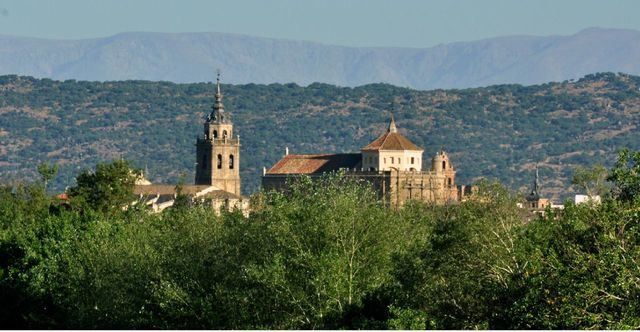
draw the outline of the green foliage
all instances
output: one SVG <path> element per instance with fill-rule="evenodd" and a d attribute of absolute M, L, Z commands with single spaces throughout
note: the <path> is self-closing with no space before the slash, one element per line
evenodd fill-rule
<path fill-rule="evenodd" d="M 51 165 L 48 163 L 43 163 L 38 165 L 37 170 L 40 175 L 41 176 L 44 183 L 45 192 L 47 187 L 48 182 L 52 180 L 54 178 L 58 171 L 58 165 L 54 164 L 55 165 Z"/>
<path fill-rule="evenodd" d="M 640 277 L 636 262 L 640 249 L 637 205 L 630 209 L 629 205 L 620 201 L 606 200 L 603 204 L 596 206 L 585 204 L 577 206 L 569 204 L 561 217 L 555 219 L 553 215 L 532 222 L 517 243 L 517 261 L 523 268 L 512 275 L 508 287 L 503 294 L 501 306 L 496 306 L 495 328 L 540 329 L 636 329 L 640 327 L 639 305 L 640 291 L 638 281 Z"/>
<path fill-rule="evenodd" d="M 631 152 L 627 149 L 624 149 L 619 152 L 618 160 L 612 170 L 608 178 L 614 185 L 613 194 L 620 200 L 629 202 L 640 198 L 640 151 Z"/>
<path fill-rule="evenodd" d="M 388 328 L 394 330 L 424 330 L 428 328 L 433 329 L 435 324 L 434 322 L 430 321 L 428 323 L 425 313 L 421 311 L 413 309 L 403 308 L 397 308 L 391 305 L 390 310 L 394 318 L 390 318 L 388 324 Z"/>
<path fill-rule="evenodd" d="M 572 184 L 578 187 L 581 192 L 585 192 L 589 197 L 600 196 L 602 197 L 609 192 L 609 186 L 607 182 L 607 169 L 601 165 L 595 165 L 589 168 L 579 167 L 576 168 L 572 179 Z"/>
<path fill-rule="evenodd" d="M 178 182 L 175 187 L 176 196 L 172 208 L 175 209 L 182 210 L 187 208 L 191 205 L 191 201 L 189 197 L 185 194 L 183 193 L 184 183 L 184 176 L 181 176 Z"/>
<path fill-rule="evenodd" d="M 109 163 L 99 163 L 96 167 L 95 171 L 85 170 L 80 173 L 76 179 L 76 186 L 69 189 L 68 193 L 77 204 L 86 204 L 93 209 L 104 212 L 109 211 L 115 211 L 119 208 L 123 208 L 132 202 L 134 185 L 137 178 L 140 174 L 140 170 L 136 170 L 131 167 L 129 162 L 124 160 L 116 160 Z"/>
<path fill-rule="evenodd" d="M 261 228 L 260 233 L 267 236 L 261 249 L 266 256 L 265 261 L 257 262 L 249 271 L 264 288 L 270 298 L 269 305 L 257 310 L 266 310 L 287 315 L 279 317 L 269 325 L 278 328 L 320 328 L 325 322 L 325 317 L 338 315 L 348 307 L 360 305 L 365 295 L 383 285 L 388 280 L 389 258 L 396 239 L 393 229 L 395 222 L 388 210 L 377 201 L 374 193 L 362 185 L 338 176 L 328 178 L 315 182 L 303 177 L 294 185 L 290 194 L 269 193 L 266 198 L 268 208 L 257 212 L 252 218 Z"/>
<path fill-rule="evenodd" d="M 7 328 L 58 329 L 617 329 L 640 329 L 640 273 L 637 262 L 640 253 L 640 201 L 619 195 L 606 198 L 602 204 L 567 205 L 562 212 L 547 211 L 545 216 L 526 223 L 516 205 L 517 199 L 498 183 L 481 182 L 477 193 L 461 204 L 440 206 L 411 203 L 396 211 L 381 203 L 367 185 L 337 174 L 317 180 L 301 177 L 286 195 L 275 191 L 254 195 L 249 218 L 236 211 L 218 214 L 206 205 L 186 205 L 156 214 L 134 207 L 123 210 L 113 197 L 108 205 L 88 204 L 80 209 L 47 195 L 40 184 L 0 188 L 0 324 Z M 126 161 L 96 166 L 95 173 L 82 172 L 96 182 L 122 185 L 131 174 Z M 639 174 L 622 171 L 636 166 L 621 154 L 614 184 L 634 184 Z"/>
<path fill-rule="evenodd" d="M 473 199 L 456 206 L 433 207 L 415 206 L 406 218 L 417 218 L 416 227 L 426 227 L 421 236 L 417 237 L 408 250 L 396 257 L 394 275 L 399 284 L 397 307 L 418 310 L 427 318 L 428 328 L 447 329 L 487 329 L 487 318 L 491 312 L 491 307 L 487 305 L 495 301 L 494 289 L 504 287 L 507 277 L 518 267 L 513 265 L 513 249 L 516 234 L 523 223 L 514 201 L 503 188 L 494 184 L 483 184 L 480 193 Z"/>

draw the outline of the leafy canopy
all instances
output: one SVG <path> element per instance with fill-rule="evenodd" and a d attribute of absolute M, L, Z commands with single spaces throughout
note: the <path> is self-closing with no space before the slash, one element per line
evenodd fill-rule
<path fill-rule="evenodd" d="M 133 197 L 133 189 L 137 177 L 141 175 L 141 171 L 132 168 L 129 162 L 124 160 L 116 160 L 109 163 L 100 163 L 96 166 L 95 171 L 85 170 L 80 173 L 76 178 L 76 185 L 68 190 L 69 195 L 77 202 L 86 204 L 93 209 L 104 212 L 116 210 L 122 208 L 131 203 Z"/>

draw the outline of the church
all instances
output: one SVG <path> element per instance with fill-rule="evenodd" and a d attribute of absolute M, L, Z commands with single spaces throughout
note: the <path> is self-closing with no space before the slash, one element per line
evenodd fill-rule
<path fill-rule="evenodd" d="M 234 138 L 233 124 L 229 114 L 225 113 L 220 86 L 220 79 L 218 74 L 216 86 L 215 102 L 210 113 L 205 120 L 203 136 L 196 138 L 196 165 L 194 185 L 182 185 L 182 193 L 190 197 L 193 202 L 211 204 L 215 211 L 239 209 L 247 216 L 249 208 L 249 200 L 241 195 L 240 162 L 240 139 L 238 134 Z M 146 204 L 154 211 L 158 212 L 173 205 L 177 196 L 176 185 L 164 184 L 152 184 L 141 177 L 134 187 L 134 192 L 138 197 L 139 204 Z"/>
<path fill-rule="evenodd" d="M 435 204 L 448 204 L 463 200 L 473 189 L 469 186 L 456 186 L 456 171 L 446 152 L 441 150 L 431 157 L 429 169 L 422 169 L 424 149 L 416 145 L 398 131 L 392 114 L 386 132 L 362 148 L 360 153 L 316 154 L 289 154 L 287 148 L 284 157 L 268 170 L 264 170 L 262 178 L 262 189 L 267 190 L 286 190 L 290 180 L 300 176 L 320 177 L 327 173 L 342 171 L 347 176 L 364 180 L 370 184 L 380 199 L 391 207 L 398 208 L 411 200 Z M 217 211 L 238 209 L 248 216 L 249 208 L 249 199 L 241 195 L 240 162 L 240 136 L 235 134 L 230 115 L 225 111 L 218 74 L 216 85 L 215 101 L 204 123 L 203 134 L 196 139 L 196 159 L 195 180 L 193 185 L 182 185 L 182 192 L 194 202 L 209 204 Z M 153 184 L 140 177 L 134 188 L 134 192 L 138 197 L 136 204 L 145 204 L 154 211 L 158 212 L 173 205 L 178 194 L 175 184 Z"/>
<path fill-rule="evenodd" d="M 422 170 L 424 149 L 417 146 L 399 132 L 392 114 L 390 121 L 385 133 L 361 149 L 360 153 L 330 154 L 289 154 L 287 149 L 284 157 L 268 170 L 264 170 L 262 178 L 262 187 L 266 190 L 286 190 L 291 179 L 304 175 L 316 178 L 330 172 L 342 171 L 348 176 L 365 180 L 370 184 L 380 199 L 396 209 L 412 200 L 436 204 L 446 204 L 461 201 L 471 192 L 472 186 L 457 186 L 455 181 L 456 171 L 447 154 L 442 150 L 436 153 L 430 160 L 430 169 Z"/>

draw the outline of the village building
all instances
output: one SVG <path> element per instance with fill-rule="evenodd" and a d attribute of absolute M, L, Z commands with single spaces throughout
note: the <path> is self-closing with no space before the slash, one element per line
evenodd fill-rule
<path fill-rule="evenodd" d="M 539 193 L 540 188 L 539 181 L 539 177 L 538 168 L 536 164 L 535 177 L 532 186 L 531 190 L 525 197 L 525 205 L 524 207 L 534 212 L 543 211 L 551 204 L 550 200 L 546 198 L 542 198 Z"/>
<path fill-rule="evenodd" d="M 233 124 L 229 114 L 225 112 L 220 85 L 220 80 L 218 75 L 216 86 L 215 102 L 212 108 L 212 112 L 208 115 L 204 124 L 204 135 L 196 139 L 196 165 L 194 185 L 181 185 L 181 193 L 187 196 L 195 203 L 211 204 L 215 211 L 240 209 L 247 216 L 249 209 L 249 200 L 241 195 L 240 166 L 240 138 L 238 134 L 234 137 Z M 134 190 L 140 204 L 145 204 L 157 213 L 173 205 L 178 194 L 176 185 L 164 184 L 153 184 L 141 177 L 136 183 Z"/>
<path fill-rule="evenodd" d="M 387 131 L 369 144 L 363 147 L 359 153 L 321 154 L 289 154 L 287 148 L 284 157 L 268 170 L 264 170 L 262 178 L 262 186 L 264 190 L 286 190 L 291 180 L 301 176 L 316 178 L 328 173 L 342 171 L 347 176 L 366 180 L 381 199 L 393 207 L 400 207 L 410 200 L 436 204 L 446 204 L 460 201 L 472 191 L 470 186 L 457 187 L 455 182 L 456 170 L 445 151 L 440 150 L 431 158 L 430 169 L 422 170 L 424 149 L 417 146 L 399 132 L 392 114 Z"/>
<path fill-rule="evenodd" d="M 548 208 L 558 213 L 565 209 L 563 204 L 555 204 L 554 202 L 547 198 L 542 197 L 541 192 L 541 187 L 539 181 L 539 176 L 538 167 L 536 164 L 535 174 L 531 189 L 524 197 L 524 201 L 520 203 L 517 203 L 518 207 L 522 209 L 523 213 L 523 219 L 527 222 L 532 220 L 540 216 L 544 217 Z"/>

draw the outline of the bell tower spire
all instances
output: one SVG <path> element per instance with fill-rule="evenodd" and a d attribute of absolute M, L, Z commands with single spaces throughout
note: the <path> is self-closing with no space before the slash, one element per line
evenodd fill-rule
<path fill-rule="evenodd" d="M 215 99 L 214 110 L 224 110 L 224 106 L 222 102 L 222 98 L 223 96 L 221 92 L 220 85 L 220 73 L 219 69 L 217 73 L 216 86 L 216 90 Z"/>
<path fill-rule="evenodd" d="M 231 122 L 224 110 L 224 105 L 222 101 L 223 95 L 221 92 L 220 81 L 220 72 L 218 69 L 217 73 L 216 86 L 215 100 L 214 104 L 212 108 L 212 112 L 207 119 L 209 119 L 216 123 L 224 123 Z"/>

